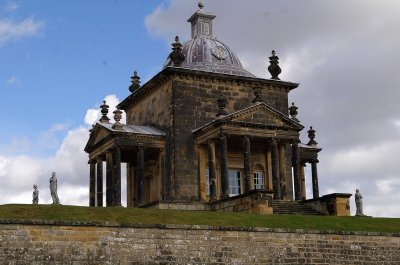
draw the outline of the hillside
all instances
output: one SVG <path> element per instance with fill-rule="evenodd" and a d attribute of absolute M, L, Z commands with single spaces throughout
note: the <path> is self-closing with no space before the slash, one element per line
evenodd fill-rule
<path fill-rule="evenodd" d="M 8 205 L 0 205 L 0 220 L 43 220 L 72 221 L 107 222 L 125 225 L 134 224 L 176 224 L 199 225 L 217 226 L 240 227 L 256 227 L 298 229 L 326 230 L 343 231 L 387 232 L 393 232 L 400 233 L 400 218 L 345 217 L 319 216 L 283 215 L 278 215 L 264 216 L 252 214 L 208 212 L 200 211 L 182 211 L 132 208 L 93 208 L 76 206 L 30 205 L 24 205 L 10 204 Z"/>

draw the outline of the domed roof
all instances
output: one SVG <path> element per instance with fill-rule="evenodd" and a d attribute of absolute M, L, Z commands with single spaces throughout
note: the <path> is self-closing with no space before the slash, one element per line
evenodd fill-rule
<path fill-rule="evenodd" d="M 188 21 L 192 23 L 192 38 L 183 44 L 182 51 L 185 57 L 185 59 L 180 66 L 181 67 L 204 71 L 254 77 L 254 75 L 244 69 L 241 63 L 233 51 L 225 44 L 222 41 L 218 40 L 212 36 L 212 21 L 216 16 L 203 12 L 203 5 L 199 5 L 200 9 L 194 13 Z M 172 60 L 168 57 L 163 67 L 173 66 Z"/>

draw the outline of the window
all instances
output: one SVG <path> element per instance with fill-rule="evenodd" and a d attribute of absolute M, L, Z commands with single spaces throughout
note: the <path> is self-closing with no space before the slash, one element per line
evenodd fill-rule
<path fill-rule="evenodd" d="M 209 168 L 207 167 L 205 171 L 206 191 L 206 195 L 209 196 L 210 194 L 210 187 L 209 183 L 210 185 L 209 179 L 210 181 L 209 176 Z"/>
<path fill-rule="evenodd" d="M 263 179 L 263 173 L 260 171 L 255 171 L 253 175 L 254 177 L 254 189 L 261 189 L 265 188 L 262 186 L 264 186 Z"/>
<path fill-rule="evenodd" d="M 238 170 L 234 169 L 228 171 L 229 183 L 229 196 L 235 196 L 241 194 L 241 172 Z"/>

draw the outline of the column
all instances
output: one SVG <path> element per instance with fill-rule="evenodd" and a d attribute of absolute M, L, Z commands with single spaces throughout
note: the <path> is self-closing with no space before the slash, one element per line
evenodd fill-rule
<path fill-rule="evenodd" d="M 286 191 L 286 155 L 285 144 L 280 144 L 278 150 L 279 148 L 279 168 L 280 184 L 281 198 L 284 199 L 285 199 L 287 194 Z"/>
<path fill-rule="evenodd" d="M 220 137 L 220 143 L 221 163 L 221 198 L 224 198 L 229 197 L 229 189 L 228 168 L 227 147 L 227 137 L 225 134 L 221 134 Z"/>
<path fill-rule="evenodd" d="M 130 162 L 129 161 L 126 165 L 127 179 L 126 178 L 127 184 L 126 183 L 127 187 L 126 191 L 127 198 L 127 207 L 133 207 L 133 195 L 132 191 L 133 181 L 132 167 L 132 163 Z"/>
<path fill-rule="evenodd" d="M 250 141 L 249 136 L 245 135 L 243 138 L 243 147 L 244 167 L 244 171 L 245 189 L 245 193 L 249 192 L 252 189 L 251 184 L 251 179 L 250 174 L 251 176 L 250 167 L 250 162 L 251 154 L 250 145 Z"/>
<path fill-rule="evenodd" d="M 280 184 L 279 168 L 278 159 L 278 150 L 277 143 L 276 139 L 272 139 L 271 146 L 271 150 L 272 170 L 272 176 L 274 195 L 274 199 L 281 199 Z"/>
<path fill-rule="evenodd" d="M 165 162 L 165 149 L 161 148 L 159 152 L 160 174 L 161 174 L 160 177 L 159 194 L 159 199 L 160 201 L 164 201 L 166 198 L 166 181 Z"/>
<path fill-rule="evenodd" d="M 121 151 L 119 146 L 115 146 L 114 150 L 115 162 L 114 166 L 115 170 L 114 175 L 114 197 L 113 206 L 121 206 Z"/>
<path fill-rule="evenodd" d="M 106 206 L 109 207 L 113 206 L 113 163 L 112 150 L 107 150 L 106 153 Z"/>
<path fill-rule="evenodd" d="M 216 200 L 217 196 L 216 191 L 216 176 L 215 157 L 215 145 L 213 141 L 211 140 L 209 141 L 208 142 L 208 159 L 209 177 L 210 197 L 210 199 L 211 201 Z"/>
<path fill-rule="evenodd" d="M 292 154 L 293 152 L 292 158 L 293 174 L 294 182 L 295 196 L 295 200 L 301 200 L 301 193 L 300 188 L 301 190 L 300 175 L 300 164 L 298 147 L 298 143 L 297 141 L 292 144 Z"/>
<path fill-rule="evenodd" d="M 300 165 L 300 196 L 302 200 L 305 200 L 306 198 L 306 176 L 304 172 L 304 168 L 306 165 L 305 163 L 301 162 Z"/>
<path fill-rule="evenodd" d="M 94 160 L 90 160 L 90 171 L 89 196 L 89 205 L 90 207 L 94 207 L 95 205 L 95 201 L 96 195 L 95 197 L 96 179 L 96 161 Z"/>
<path fill-rule="evenodd" d="M 317 165 L 318 160 L 313 160 L 311 163 L 312 178 L 313 194 L 313 199 L 315 199 L 319 198 L 319 187 L 318 182 Z"/>
<path fill-rule="evenodd" d="M 98 207 L 102 207 L 103 205 L 103 162 L 101 158 L 102 157 L 97 157 L 97 205 Z"/>
<path fill-rule="evenodd" d="M 301 193 L 300 195 L 301 199 L 305 200 L 306 198 L 306 192 L 305 175 L 305 168 L 306 164 L 303 162 L 301 162 L 300 165 L 300 173 L 301 189 Z"/>
<path fill-rule="evenodd" d="M 137 178 L 138 182 L 138 203 L 139 205 L 143 205 L 145 203 L 144 198 L 144 151 L 143 147 L 138 147 L 137 163 L 138 169 L 138 174 Z"/>

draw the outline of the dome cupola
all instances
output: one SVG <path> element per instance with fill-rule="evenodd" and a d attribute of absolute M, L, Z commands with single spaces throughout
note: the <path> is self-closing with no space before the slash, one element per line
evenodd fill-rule
<path fill-rule="evenodd" d="M 204 71 L 221 73 L 237 75 L 254 77 L 254 75 L 245 70 L 235 54 L 227 45 L 213 37 L 213 20 L 216 16 L 208 13 L 204 11 L 204 5 L 201 1 L 198 5 L 199 9 L 188 20 L 191 24 L 191 39 L 184 43 L 182 47 L 182 52 L 185 58 L 179 67 Z M 164 68 L 174 65 L 169 56 L 164 64 Z"/>

